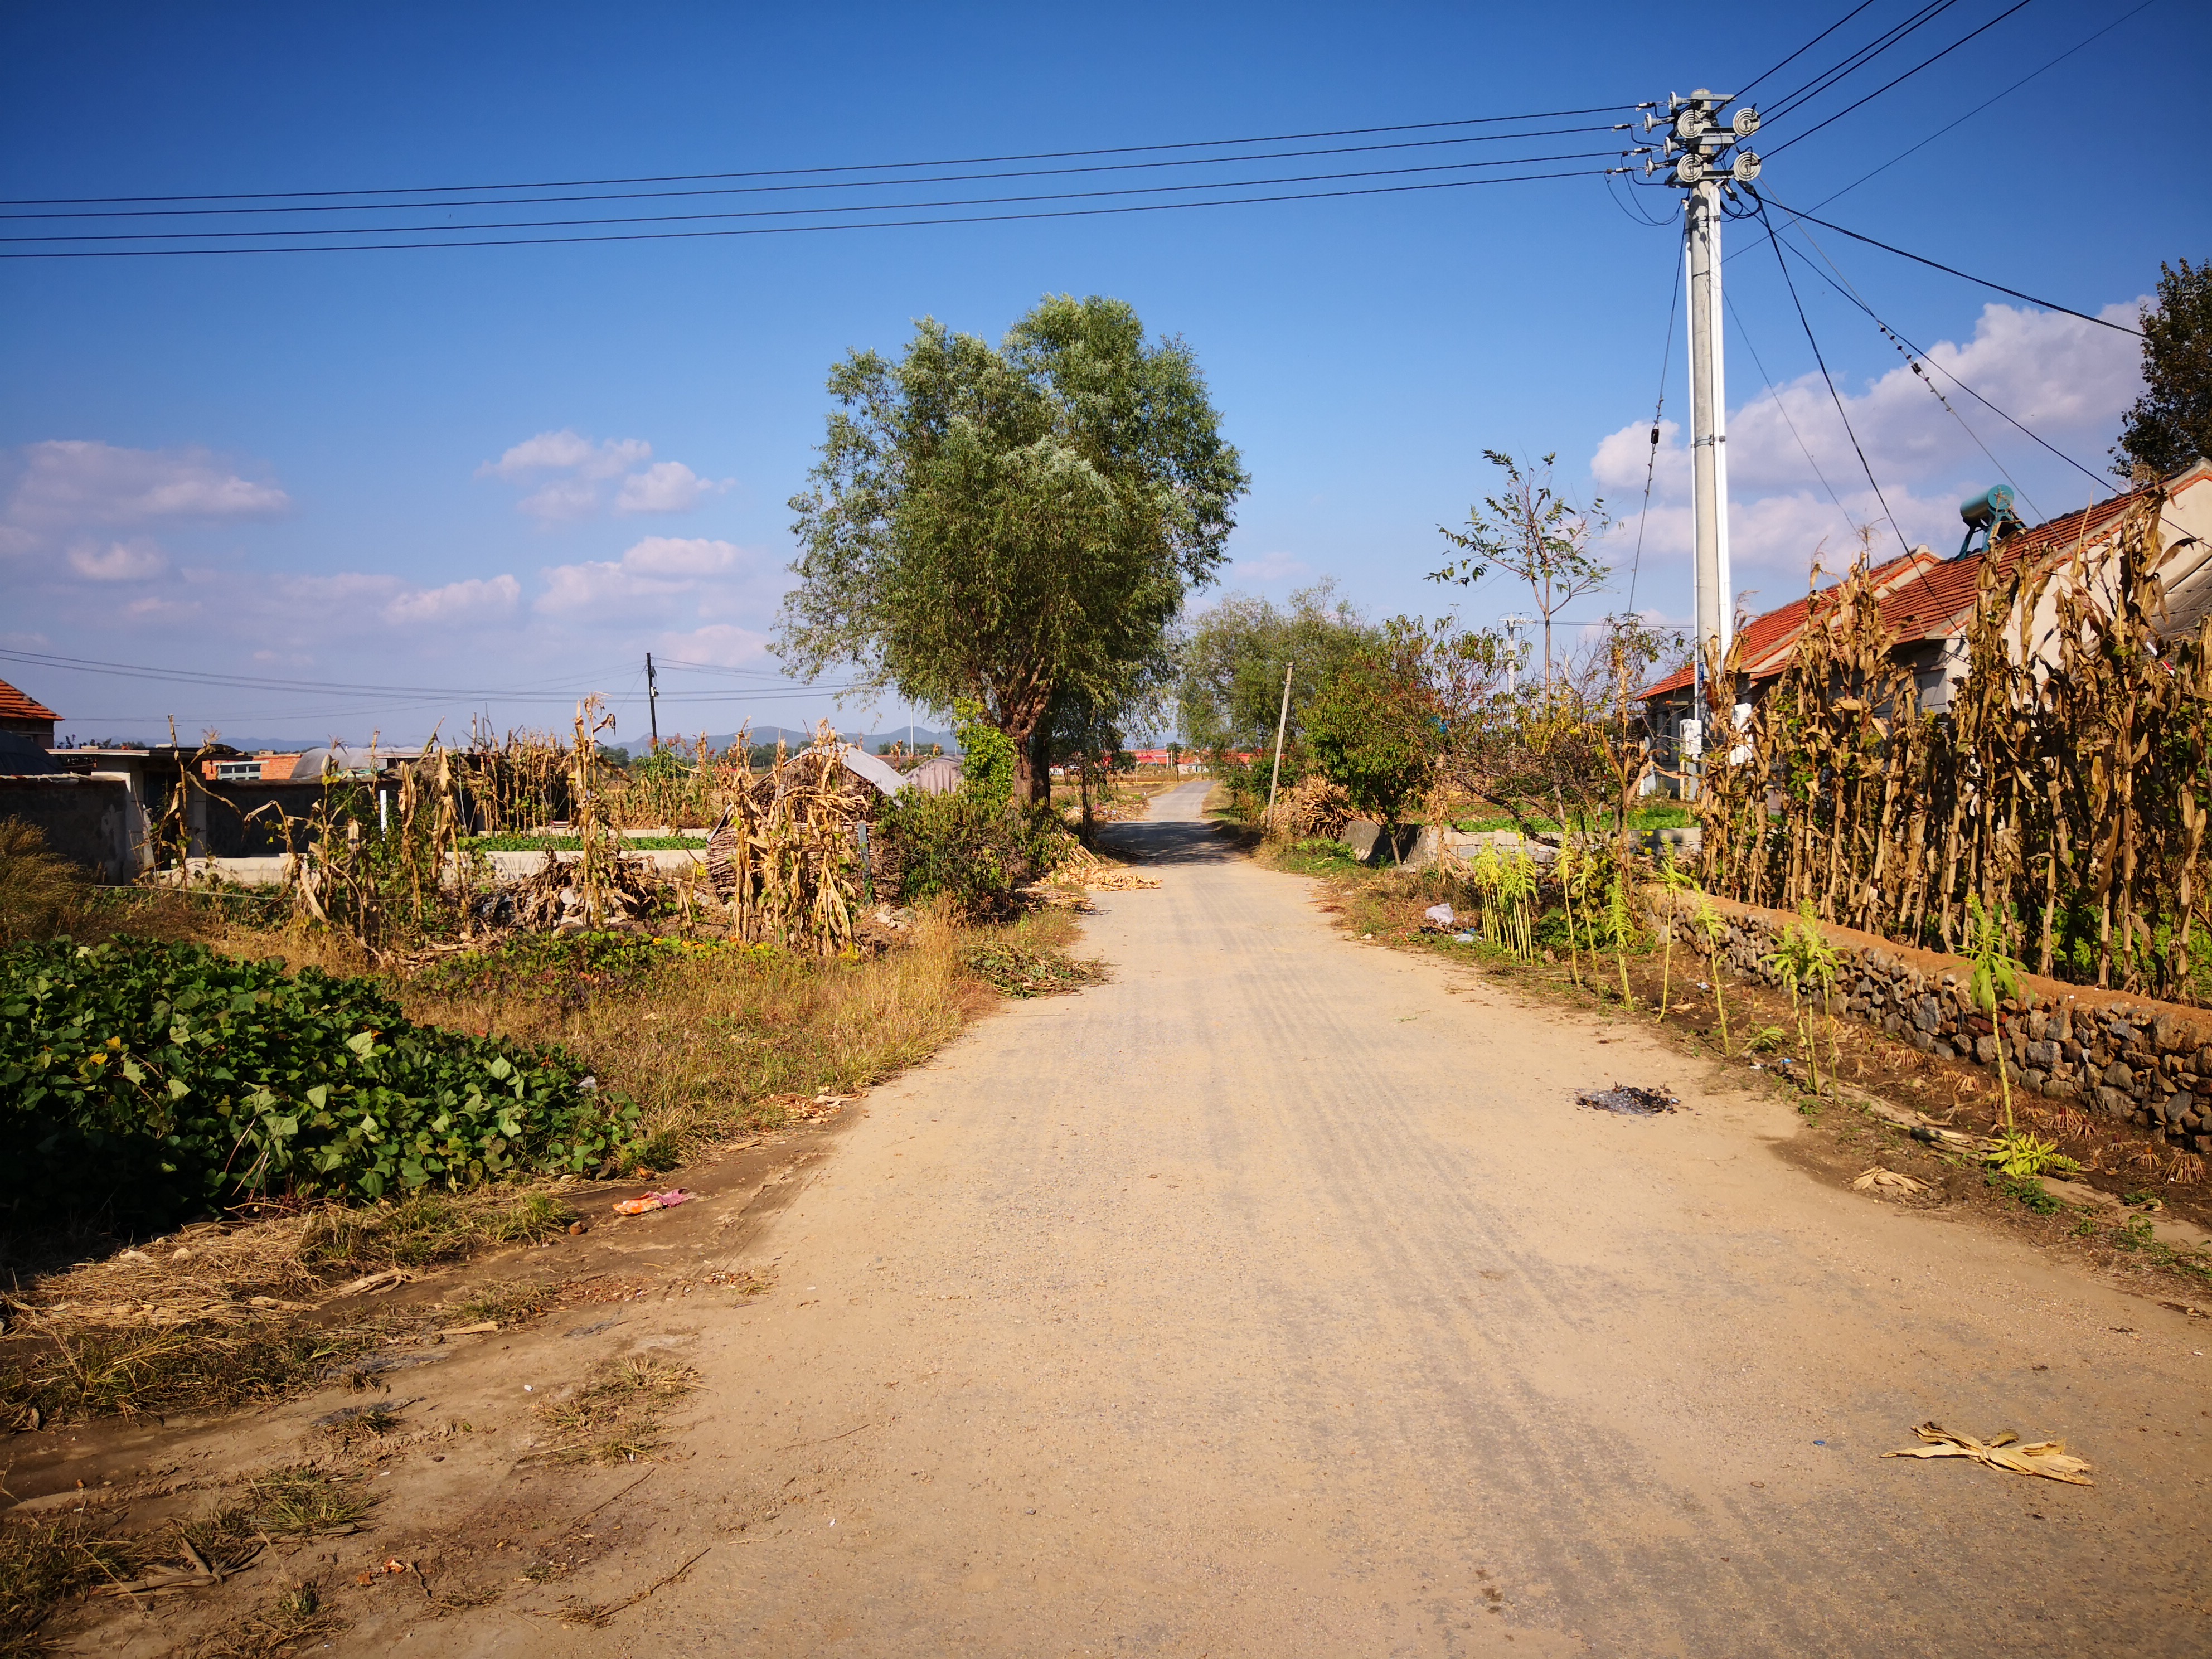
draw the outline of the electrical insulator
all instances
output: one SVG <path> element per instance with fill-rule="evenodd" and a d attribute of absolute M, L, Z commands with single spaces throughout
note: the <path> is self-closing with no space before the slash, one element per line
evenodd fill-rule
<path fill-rule="evenodd" d="M 1733 161 L 1731 171 L 1736 182 L 1747 185 L 1759 178 L 1761 169 L 1761 158 L 1753 152 L 1745 149 L 1738 153 Z"/>
<path fill-rule="evenodd" d="M 1739 139 L 1749 139 L 1760 127 L 1760 118 L 1756 109 L 1747 106 L 1737 109 L 1731 119 L 1731 130 Z"/>

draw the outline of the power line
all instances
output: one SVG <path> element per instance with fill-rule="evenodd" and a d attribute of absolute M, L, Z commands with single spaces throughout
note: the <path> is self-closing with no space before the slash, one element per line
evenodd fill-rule
<path fill-rule="evenodd" d="M 578 188 L 780 178 L 1129 155 L 1442 129 L 1618 112 L 1638 107 L 1627 102 L 1607 106 L 1354 128 L 1055 151 L 746 171 L 455 185 L 431 185 L 331 190 L 60 198 L 0 198 L 0 207 L 108 205 L 134 203 L 237 201 L 289 201 L 343 197 Z"/>
<path fill-rule="evenodd" d="M 1958 377 L 1950 370 L 1934 360 L 1930 356 L 1893 328 L 1871 308 L 1857 293 L 1854 286 L 1850 284 L 1847 278 L 1838 281 L 1842 275 L 1840 269 L 1834 266 L 1834 263 L 1819 246 L 1816 241 L 1813 245 L 1832 268 L 1836 270 L 1837 276 L 1832 277 L 1808 260 L 1805 260 L 1802 252 L 1793 248 L 1787 248 L 1807 264 L 1809 270 L 1820 276 L 1863 312 L 1885 333 L 1910 352 L 1918 361 L 1928 363 L 1963 391 L 2049 453 L 2068 464 L 2100 486 L 2106 483 L 2105 478 L 2056 447 Z M 1990 458 L 1995 463 L 1996 458 L 1991 454 Z M 1960 425 L 1966 425 L 1961 418 Z"/>
<path fill-rule="evenodd" d="M 1523 182 L 1603 176 L 1612 169 L 1572 169 L 1555 172 L 1351 189 L 994 215 L 948 216 L 933 218 L 857 221 L 831 224 L 754 226 L 704 230 L 636 232 L 552 237 L 521 237 L 436 241 L 185 248 L 169 247 L 0 252 L 0 259 L 61 259 L 211 257 L 553 246 L 710 239 L 1037 221 L 1088 216 L 1111 216 L 1199 209 L 1423 192 Z"/>
<path fill-rule="evenodd" d="M 1769 159 L 1849 114 L 1937 62 L 2031 3 L 2031 0 L 2015 0 L 2015 4 L 1911 69 L 1767 152 Z"/>
<path fill-rule="evenodd" d="M 1780 118 L 1835 86 L 1957 3 L 1957 0 L 1930 0 L 1930 3 L 1798 87 L 1772 100 L 1765 112 L 1769 121 Z"/>
<path fill-rule="evenodd" d="M 1873 3 L 1873 0 L 1862 0 L 1860 3 L 1802 46 L 1747 83 L 1737 94 L 1739 98 L 1747 98 L 1756 87 L 1856 16 Z"/>
<path fill-rule="evenodd" d="M 2039 307 L 2060 313 L 2118 331 L 2143 337 L 2142 331 L 2083 313 L 2072 307 L 2033 295 L 1902 249 L 1817 217 L 1805 210 L 1791 208 L 1774 198 L 1763 198 L 1759 216 L 1771 237 L 1775 232 L 1764 210 L 1770 202 L 1796 220 L 1808 222 L 1863 243 Z"/>
<path fill-rule="evenodd" d="M 1655 477 L 1668 375 L 1670 366 L 1673 331 L 1680 299 L 1682 264 L 1686 255 L 1686 245 L 1678 245 L 1678 255 L 1674 278 L 1670 286 L 1670 308 L 1662 350 L 1662 363 L 1650 433 L 1646 483 L 1638 519 L 1637 543 L 1632 565 L 1632 580 L 1627 606 L 1632 616 L 1635 611 L 1635 593 L 1640 574 L 1640 557 Z"/>
<path fill-rule="evenodd" d="M 420 209 L 517 206 L 817 192 L 924 184 L 1143 172 L 1170 168 L 1203 167 L 1316 156 L 1368 154 L 1518 141 L 1553 136 L 1628 131 L 1632 124 L 1612 123 L 1304 149 L 1254 151 L 1231 155 L 1184 157 L 1078 167 L 1018 169 L 992 173 L 936 174 L 900 179 L 837 179 L 814 183 L 720 186 L 680 190 L 610 191 L 590 195 L 480 197 L 442 201 L 357 202 L 179 208 L 105 208 L 81 211 L 0 213 L 0 221 L 112 220 L 388 212 Z"/>
<path fill-rule="evenodd" d="M 1850 423 L 1796 291 L 1778 236 L 1773 234 L 1771 221 L 1766 221 L 1779 267 L 1832 401 L 1867 478 L 1905 555 L 1909 557 L 1911 550 L 1887 505 L 1880 484 L 1876 481 Z M 1760 218 L 1765 221 L 1765 204 L 1754 191 L 1753 199 L 1759 204 Z"/>
<path fill-rule="evenodd" d="M 848 205 L 738 210 L 730 211 L 568 219 L 476 222 L 456 224 L 415 223 L 383 227 L 357 225 L 328 229 L 145 231 L 0 237 L 0 244 L 240 240 L 278 235 L 382 235 L 714 222 L 741 219 L 807 217 L 847 212 L 886 212 L 1075 200 L 1389 177 L 1617 156 L 1617 150 L 1605 149 L 1483 161 L 1463 161 L 1407 167 L 1171 185 L 1132 185 L 1109 189 Z"/>
<path fill-rule="evenodd" d="M 1816 477 L 1855 534 L 1861 529 L 1807 445 L 1788 410 L 1774 376 L 1767 370 L 1747 328 L 1734 304 L 1733 296 L 1724 295 L 1724 302 L 1760 373 L 1765 386 Z"/>
<path fill-rule="evenodd" d="M 161 669 L 7 648 L 0 650 L 0 659 L 46 668 L 95 673 L 108 676 L 289 693 L 385 694 L 437 698 L 491 697 L 507 700 L 562 700 L 578 694 L 568 689 L 548 689 L 554 682 L 538 682 L 520 688 L 445 688 L 228 675 L 198 671 Z"/>
<path fill-rule="evenodd" d="M 2140 4 L 2013 83 L 1860 178 L 1823 198 L 1814 208 L 1823 207 L 1865 183 L 2042 75 L 2155 3 L 2158 0 L 2142 0 Z"/>

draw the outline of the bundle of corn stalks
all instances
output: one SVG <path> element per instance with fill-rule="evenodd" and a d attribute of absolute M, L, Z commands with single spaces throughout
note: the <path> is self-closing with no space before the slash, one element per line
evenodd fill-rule
<path fill-rule="evenodd" d="M 732 933 L 749 942 L 768 942 L 826 955 L 854 947 L 857 911 L 874 885 L 867 865 L 866 828 L 880 799 L 872 787 L 842 766 L 836 736 L 825 728 L 811 746 L 793 756 L 780 752 L 773 768 L 734 793 L 708 842 L 708 872 L 714 894 L 727 906 Z"/>
<path fill-rule="evenodd" d="M 2197 939 L 2207 900 L 2205 835 L 2212 778 L 2212 622 L 2185 638 L 2160 638 L 2163 493 L 2147 485 L 2130 505 L 2108 543 L 2078 545 L 2056 559 L 1984 562 L 1966 636 L 1968 674 L 1941 717 L 1922 712 L 1863 558 L 1837 588 L 1814 595 L 1809 618 L 1785 670 L 1748 718 L 1712 745 L 1699 790 L 1701 884 L 1709 890 L 1776 909 L 1812 903 L 1819 919 L 1952 952 L 1966 937 L 1971 898 L 1996 919 L 2005 945 L 2042 974 L 2179 1000 L 2203 1000 Z M 1716 707 L 1749 702 L 1737 648 L 1707 667 Z"/>
<path fill-rule="evenodd" d="M 1338 838 L 1353 811 L 1347 789 L 1316 771 L 1307 775 L 1279 794 L 1264 825 L 1267 833 L 1296 841 Z"/>

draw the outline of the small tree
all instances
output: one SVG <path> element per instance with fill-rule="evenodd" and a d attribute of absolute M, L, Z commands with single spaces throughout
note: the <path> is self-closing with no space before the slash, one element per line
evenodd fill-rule
<path fill-rule="evenodd" d="M 1609 524 L 1601 501 L 1594 501 L 1587 509 L 1577 508 L 1553 491 L 1550 482 L 1555 453 L 1527 468 L 1498 451 L 1485 450 L 1486 458 L 1505 474 L 1506 484 L 1502 495 L 1486 497 L 1480 508 L 1471 507 L 1466 530 L 1437 529 L 1462 556 L 1430 575 L 1431 580 L 1470 586 L 1496 566 L 1520 578 L 1528 586 L 1543 627 L 1544 692 L 1548 702 L 1554 680 L 1554 618 L 1577 598 L 1604 589 L 1612 571 L 1589 551 L 1589 544 Z"/>
<path fill-rule="evenodd" d="M 2212 455 L 2212 260 L 2192 266 L 2185 258 L 2176 268 L 2161 264 L 2157 308 L 2143 314 L 2142 377 L 2146 389 L 2124 416 L 2121 441 L 2113 451 L 2116 474 L 2130 478 L 2139 466 L 2167 477 L 2202 455 Z"/>
<path fill-rule="evenodd" d="M 1354 656 L 1331 675 L 1307 711 L 1308 732 L 1322 773 L 1346 787 L 1356 809 L 1373 814 L 1394 830 L 1405 803 L 1423 792 L 1431 777 L 1438 728 L 1431 702 L 1419 671 L 1419 638 L 1413 631 L 1394 623 L 1379 650 Z"/>

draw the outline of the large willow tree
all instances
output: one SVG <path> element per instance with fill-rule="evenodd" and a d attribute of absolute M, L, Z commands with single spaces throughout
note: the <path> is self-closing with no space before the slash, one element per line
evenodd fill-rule
<path fill-rule="evenodd" d="M 1170 632 L 1189 588 L 1212 580 L 1233 524 L 1231 509 L 1248 483 L 1236 450 L 1225 442 L 1192 352 L 1178 339 L 1148 343 L 1134 310 L 1117 300 L 1050 296 L 1016 324 L 999 346 L 924 319 L 899 361 L 857 351 L 834 368 L 828 386 L 836 403 L 809 489 L 791 501 L 804 552 L 793 567 L 801 581 L 786 601 L 777 651 L 810 678 L 842 663 L 858 665 L 867 684 L 940 709 L 971 696 L 1016 744 L 1025 797 L 1046 799 L 1051 714 L 1058 699 L 1116 709 L 1170 672 Z"/>

